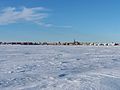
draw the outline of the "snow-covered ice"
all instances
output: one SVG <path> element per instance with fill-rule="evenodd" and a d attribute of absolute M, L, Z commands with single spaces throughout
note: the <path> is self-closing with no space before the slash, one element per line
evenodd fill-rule
<path fill-rule="evenodd" d="M 85 46 L 0 46 L 0 90 L 120 90 L 120 47 L 115 47 L 109 46 L 110 47 L 103 46 L 105 47 Z"/>

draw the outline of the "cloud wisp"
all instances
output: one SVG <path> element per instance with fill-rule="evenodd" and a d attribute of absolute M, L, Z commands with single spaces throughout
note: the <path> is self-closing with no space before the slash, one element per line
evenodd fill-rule
<path fill-rule="evenodd" d="M 51 28 L 71 28 L 71 26 L 58 26 L 44 22 L 44 20 L 46 17 L 47 19 L 49 15 L 48 11 L 50 10 L 43 7 L 36 7 L 32 8 L 22 7 L 18 8 L 12 7 L 6 7 L 8 8 L 1 9 L 0 12 L 0 25 L 6 25 L 14 23 L 18 23 L 22 21 L 26 21 L 34 23 L 47 28 L 53 27 Z"/>
<path fill-rule="evenodd" d="M 13 23 L 16 23 L 22 21 L 26 21 L 37 22 L 41 22 L 43 19 L 48 17 L 48 14 L 46 13 L 41 12 L 46 10 L 46 9 L 42 7 L 30 8 L 23 7 L 21 8 L 9 7 L 7 8 L 6 8 L 2 10 L 1 9 L 0 16 L 0 25 L 5 25 Z"/>
<path fill-rule="evenodd" d="M 56 25 L 48 23 L 42 23 L 44 22 L 41 23 L 37 22 L 36 24 L 43 26 L 47 28 L 67 28 L 65 29 L 70 28 L 72 28 L 72 26 L 63 25 L 59 26 L 61 25 Z"/>

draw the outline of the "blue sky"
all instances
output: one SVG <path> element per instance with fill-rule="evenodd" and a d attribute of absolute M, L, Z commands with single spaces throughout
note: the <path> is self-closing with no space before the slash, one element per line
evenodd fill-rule
<path fill-rule="evenodd" d="M 118 0 L 0 0 L 0 41 L 72 41 L 75 39 L 79 41 L 90 42 L 120 42 L 120 1 Z"/>

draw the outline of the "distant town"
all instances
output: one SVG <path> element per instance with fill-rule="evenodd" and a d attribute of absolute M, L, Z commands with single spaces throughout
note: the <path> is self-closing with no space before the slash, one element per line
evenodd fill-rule
<path fill-rule="evenodd" d="M 114 42 L 110 43 L 105 43 L 91 42 L 81 42 L 73 40 L 75 41 L 71 42 L 0 42 L 0 45 L 70 45 L 68 46 L 73 45 L 87 46 L 120 46 L 120 43 L 112 43 Z"/>

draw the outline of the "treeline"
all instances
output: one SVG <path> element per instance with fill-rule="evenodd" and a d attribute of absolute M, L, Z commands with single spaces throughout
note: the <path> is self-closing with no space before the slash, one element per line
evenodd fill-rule
<path fill-rule="evenodd" d="M 120 44 L 118 43 L 99 43 L 85 42 L 81 42 L 75 41 L 73 42 L 0 42 L 0 45 L 81 45 L 94 46 L 120 46 Z"/>

